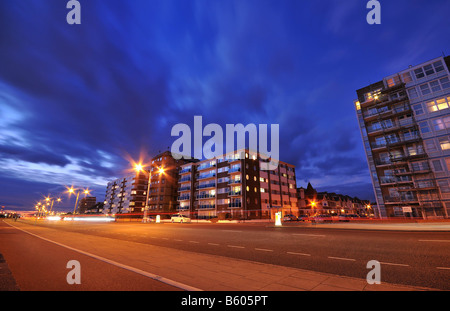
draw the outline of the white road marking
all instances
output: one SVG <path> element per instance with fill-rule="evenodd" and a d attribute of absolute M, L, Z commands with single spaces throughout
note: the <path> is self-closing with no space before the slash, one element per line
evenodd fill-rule
<path fill-rule="evenodd" d="M 311 234 L 301 234 L 295 233 L 291 235 L 300 236 L 304 236 L 319 237 L 325 237 L 325 235 Z"/>
<path fill-rule="evenodd" d="M 258 251 L 273 252 L 273 250 L 271 249 L 264 249 L 260 248 L 256 248 L 254 249 Z"/>
<path fill-rule="evenodd" d="M 235 232 L 239 233 L 243 231 L 240 230 L 222 230 L 220 231 L 227 232 Z"/>
<path fill-rule="evenodd" d="M 328 256 L 328 258 L 333 259 L 339 260 L 352 261 L 357 261 L 354 259 L 350 258 L 346 258 L 338 257 Z"/>
<path fill-rule="evenodd" d="M 207 243 L 208 245 L 212 245 L 217 246 L 221 244 L 213 243 Z"/>
<path fill-rule="evenodd" d="M 227 244 L 228 247 L 235 248 L 246 248 L 243 246 L 229 245 L 228 246 Z"/>
<path fill-rule="evenodd" d="M 392 263 L 384 262 L 379 262 L 382 264 L 389 265 L 398 266 L 402 266 L 409 267 L 409 265 L 405 264 Z"/>
<path fill-rule="evenodd" d="M 446 270 L 450 270 L 450 267 L 435 267 L 438 269 Z"/>
<path fill-rule="evenodd" d="M 195 241 L 188 241 L 191 243 L 199 243 L 201 242 Z"/>
<path fill-rule="evenodd" d="M 286 253 L 294 255 L 307 256 L 311 256 L 311 254 L 302 253 L 294 252 L 288 252 Z"/>
<path fill-rule="evenodd" d="M 450 242 L 450 240 L 420 240 L 418 241 L 425 242 Z"/>

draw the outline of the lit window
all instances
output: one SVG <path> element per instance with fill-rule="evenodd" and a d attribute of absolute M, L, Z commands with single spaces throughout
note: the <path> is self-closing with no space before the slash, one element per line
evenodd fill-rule
<path fill-rule="evenodd" d="M 413 81 L 411 77 L 410 72 L 405 72 L 407 73 L 403 73 L 402 76 L 404 83 L 408 83 Z"/>
<path fill-rule="evenodd" d="M 441 139 L 443 138 L 439 139 L 439 143 L 440 143 L 441 150 L 449 150 L 450 148 L 450 140 L 447 138 L 445 138 Z"/>

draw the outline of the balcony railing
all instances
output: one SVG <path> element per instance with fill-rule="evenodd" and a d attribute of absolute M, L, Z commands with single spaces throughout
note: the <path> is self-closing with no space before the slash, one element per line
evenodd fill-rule
<path fill-rule="evenodd" d="M 197 209 L 215 209 L 215 204 L 200 204 L 202 205 L 198 205 Z"/>
<path fill-rule="evenodd" d="M 231 202 L 227 205 L 231 208 L 240 208 L 242 204 L 241 202 Z"/>
<path fill-rule="evenodd" d="M 380 176 L 380 183 L 383 184 L 397 183 L 408 182 L 412 182 L 412 180 L 410 176 L 406 176 L 406 175 L 404 176 L 396 176 L 398 177 L 392 176 Z"/>
<path fill-rule="evenodd" d="M 241 167 L 231 167 L 228 171 L 228 173 L 240 172 L 241 171 Z"/>
<path fill-rule="evenodd" d="M 216 183 L 214 182 L 205 184 L 200 184 L 196 187 L 199 189 L 203 189 L 206 188 L 215 187 L 216 185 Z"/>
<path fill-rule="evenodd" d="M 230 196 L 239 196 L 241 195 L 241 191 L 229 191 L 228 194 Z"/>
<path fill-rule="evenodd" d="M 210 173 L 208 174 L 202 174 L 198 175 L 197 179 L 199 180 L 209 178 L 214 177 L 217 175 L 214 173 Z"/>
<path fill-rule="evenodd" d="M 215 194 L 205 193 L 199 193 L 201 194 L 197 194 L 196 198 L 198 199 L 202 199 L 215 198 Z"/>
<path fill-rule="evenodd" d="M 190 200 L 190 196 L 188 195 L 186 196 L 178 196 L 178 201 L 189 200 Z"/>
<path fill-rule="evenodd" d="M 180 182 L 184 182 L 192 180 L 191 179 L 191 177 L 189 176 L 184 176 L 180 178 L 179 181 Z"/>
<path fill-rule="evenodd" d="M 216 166 L 215 162 L 214 164 L 212 164 L 208 162 L 208 163 L 203 164 L 197 167 L 198 172 L 199 170 L 203 170 L 209 168 L 214 167 Z"/>
<path fill-rule="evenodd" d="M 421 139 L 419 135 L 411 135 L 413 136 L 405 137 L 397 137 L 393 139 L 386 139 L 385 141 L 377 142 L 372 142 L 371 145 L 373 149 L 377 148 L 381 148 L 389 146 L 393 146 L 403 144 L 410 143 L 415 141 L 419 141 Z"/>
<path fill-rule="evenodd" d="M 234 180 L 230 180 L 229 179 L 228 184 L 241 184 L 242 183 L 241 179 L 235 179 Z"/>

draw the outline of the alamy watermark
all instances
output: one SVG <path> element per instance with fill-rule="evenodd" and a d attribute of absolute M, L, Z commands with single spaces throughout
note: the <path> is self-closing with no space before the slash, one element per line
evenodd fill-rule
<path fill-rule="evenodd" d="M 367 13 L 366 19 L 367 23 L 371 25 L 376 24 L 381 24 L 381 5 L 379 1 L 375 0 L 371 0 L 367 2 L 366 8 L 371 10 Z"/>
<path fill-rule="evenodd" d="M 179 137 L 173 143 L 171 147 L 172 156 L 176 159 L 184 158 L 189 159 L 193 158 L 198 159 L 210 159 L 220 158 L 225 154 L 230 154 L 237 150 L 241 150 L 248 149 L 249 158 L 259 158 L 261 160 L 261 170 L 273 170 L 278 167 L 279 159 L 279 124 L 270 124 L 270 142 L 268 138 L 268 124 L 262 124 L 256 125 L 251 123 L 244 126 L 243 124 L 226 124 L 225 132 L 219 124 L 211 123 L 203 127 L 203 123 L 202 116 L 194 116 L 194 126 L 192 132 L 190 126 L 183 123 L 179 123 L 173 126 L 171 132 L 171 136 Z M 203 137 L 211 137 L 206 141 L 203 145 Z M 246 148 L 246 137 L 248 133 L 248 148 Z M 225 134 L 225 145 L 224 142 L 224 132 Z"/>

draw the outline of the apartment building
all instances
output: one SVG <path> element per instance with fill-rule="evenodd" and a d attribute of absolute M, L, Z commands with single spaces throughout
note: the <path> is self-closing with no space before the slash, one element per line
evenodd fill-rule
<path fill-rule="evenodd" d="M 181 165 L 188 163 L 193 163 L 199 161 L 194 159 L 191 160 L 187 159 L 174 159 L 170 151 L 166 151 L 159 154 L 152 159 L 150 171 L 151 172 L 150 181 L 150 188 L 149 195 L 148 210 L 150 214 L 155 213 L 165 215 L 169 215 L 177 212 L 178 183 L 179 169 Z"/>
<path fill-rule="evenodd" d="M 356 91 L 358 99 L 354 102 L 377 202 L 377 213 L 382 217 L 392 217 L 399 216 L 428 218 L 433 217 L 448 217 L 450 213 L 450 79 L 449 71 L 450 57 L 439 57 L 388 76 L 379 81 Z"/>
<path fill-rule="evenodd" d="M 265 161 L 258 156 L 249 154 L 248 150 L 240 150 L 212 159 L 181 165 L 179 173 L 178 186 L 178 210 L 195 218 L 244 219 L 267 218 L 273 218 L 275 212 L 292 213 L 298 211 L 296 192 L 295 166 L 280 161 L 277 169 L 269 171 L 262 170 Z"/>
<path fill-rule="evenodd" d="M 137 215 L 143 212 L 147 193 L 148 179 L 148 172 L 133 172 L 126 176 L 115 180 L 108 183 L 104 202 L 103 213 L 106 214 L 133 214 Z"/>

